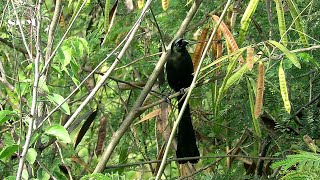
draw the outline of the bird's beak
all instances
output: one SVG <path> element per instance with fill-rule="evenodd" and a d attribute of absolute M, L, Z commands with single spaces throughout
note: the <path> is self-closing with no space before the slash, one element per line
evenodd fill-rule
<path fill-rule="evenodd" d="M 185 46 L 189 44 L 190 43 L 186 40 L 182 40 L 182 45 Z"/>

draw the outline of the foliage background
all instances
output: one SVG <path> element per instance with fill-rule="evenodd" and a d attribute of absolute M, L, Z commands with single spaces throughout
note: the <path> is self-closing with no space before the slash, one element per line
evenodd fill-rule
<path fill-rule="evenodd" d="M 167 11 L 161 5 L 162 1 L 153 1 L 150 6 L 154 15 L 148 10 L 130 44 L 109 77 L 80 112 L 70 126 L 64 126 L 107 71 L 117 59 L 127 35 L 138 19 L 143 10 L 138 8 L 138 1 L 93 0 L 89 1 L 34 1 L 0 1 L 1 18 L 0 25 L 0 148 L 0 178 L 12 179 L 18 177 L 26 178 L 49 179 L 87 178 L 97 168 L 97 164 L 104 158 L 102 154 L 116 135 L 121 139 L 107 161 L 107 167 L 99 170 L 96 178 L 105 178 L 142 179 L 154 177 L 157 171 L 156 164 L 149 161 L 163 159 L 158 155 L 166 141 L 167 133 L 161 131 L 161 126 L 171 127 L 177 115 L 175 98 L 171 99 L 171 112 L 166 102 L 169 95 L 174 94 L 167 84 L 156 83 L 153 87 L 153 93 L 148 95 L 142 106 L 162 101 L 144 109 L 134 109 L 145 83 L 150 79 L 163 51 L 162 42 L 169 48 L 170 43 L 180 27 L 192 5 L 196 2 L 200 5 L 183 35 L 192 44 L 187 48 L 192 56 L 199 39 L 199 35 L 205 27 L 209 27 L 209 35 L 215 25 L 209 13 L 220 15 L 226 2 L 222 1 L 186 1 L 180 0 L 170 1 Z M 243 44 L 238 44 L 239 48 L 253 46 L 256 54 L 261 51 L 261 60 L 265 64 L 263 109 L 259 118 L 253 119 L 251 99 L 255 100 L 258 62 L 254 63 L 253 69 L 238 77 L 237 81 L 226 90 L 220 103 L 214 96 L 222 86 L 231 63 L 232 57 L 224 37 L 221 40 L 223 47 L 223 56 L 230 56 L 219 65 L 219 72 L 204 74 L 217 66 L 212 64 L 216 55 L 209 50 L 201 67 L 208 67 L 199 73 L 203 78 L 192 92 L 190 101 L 195 129 L 202 158 L 196 166 L 197 171 L 194 175 L 196 179 L 230 179 L 234 177 L 252 178 L 265 177 L 271 178 L 289 177 L 288 171 L 295 170 L 291 161 L 292 167 L 279 172 L 280 168 L 269 166 L 276 161 L 270 157 L 283 159 L 288 155 L 312 150 L 314 154 L 302 154 L 308 156 L 316 156 L 319 133 L 319 58 L 319 1 L 294 1 L 301 13 L 303 32 L 308 38 L 308 45 L 303 45 L 294 25 L 295 19 L 291 16 L 287 1 L 282 1 L 288 44 L 284 46 L 298 57 L 301 69 L 296 68 L 287 56 L 275 46 L 268 44 L 269 40 L 280 41 L 281 37 L 279 28 L 275 1 L 266 0 L 260 1 L 253 15 Z M 242 24 L 240 21 L 249 5 L 250 0 L 236 1 L 228 9 L 227 16 L 223 19 L 237 42 Z M 284 108 L 278 74 L 280 62 L 283 63 L 291 107 L 289 114 Z M 161 178 L 178 178 L 180 169 L 174 161 L 169 161 Z M 122 136 L 117 133 L 126 121 L 126 117 L 135 120 Z M 54 15 L 60 15 L 51 38 L 49 33 L 52 27 Z M 231 73 L 234 75 L 245 64 L 238 64 Z M 253 124 L 255 120 L 259 123 L 260 135 L 256 130 Z M 175 154 L 172 147 L 168 159 L 174 158 Z M 61 9 L 55 14 L 58 2 L 61 2 Z M 232 15 L 236 16 L 234 25 L 230 25 Z M 132 118 L 130 111 L 138 111 Z M 61 107 L 52 111 L 65 100 Z M 116 8 L 116 14 L 112 13 L 112 8 Z M 70 95 L 78 86 L 80 89 Z M 263 162 L 260 157 L 267 157 Z M 302 137 L 310 137 L 309 141 Z M 225 152 L 232 149 L 231 154 Z M 230 159 L 230 155 L 238 156 Z M 212 157 L 221 155 L 223 158 Z M 88 76 L 98 66 L 97 70 Z M 303 163 L 295 161 L 298 165 Z"/>

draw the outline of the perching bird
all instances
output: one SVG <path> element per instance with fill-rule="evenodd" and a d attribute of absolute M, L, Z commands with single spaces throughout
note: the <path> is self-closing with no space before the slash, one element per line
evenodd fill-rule
<path fill-rule="evenodd" d="M 169 56 L 166 64 L 166 68 L 167 78 L 169 86 L 177 92 L 184 88 L 188 88 L 191 84 L 193 77 L 193 66 L 191 58 L 185 46 L 189 43 L 185 40 L 181 38 L 175 40 L 171 46 L 171 52 Z M 199 151 L 197 145 L 194 131 L 191 119 L 190 109 L 188 104 L 183 114 L 178 127 L 177 141 L 177 149 L 176 154 L 177 158 L 194 157 L 199 156 Z M 181 94 L 178 98 L 178 108 L 180 112 L 185 98 Z M 178 161 L 181 165 L 189 161 L 191 163 L 198 163 L 198 158 L 193 160 L 182 160 Z"/>

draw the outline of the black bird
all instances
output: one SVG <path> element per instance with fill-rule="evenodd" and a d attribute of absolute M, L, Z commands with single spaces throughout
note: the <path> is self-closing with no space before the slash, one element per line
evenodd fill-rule
<path fill-rule="evenodd" d="M 168 83 L 171 88 L 177 92 L 184 88 L 190 87 L 193 77 L 193 66 L 191 57 L 186 48 L 188 42 L 180 37 L 179 39 L 175 40 L 171 46 L 171 51 L 166 64 L 166 70 Z M 191 119 L 189 104 L 188 104 L 183 114 L 180 122 L 178 128 L 177 141 L 177 149 L 176 154 L 177 158 L 194 157 L 199 156 L 199 151 L 197 145 L 194 131 Z M 185 98 L 181 94 L 178 98 L 178 108 L 180 112 Z M 181 160 L 177 163 L 183 164 L 189 161 L 191 163 L 197 163 L 199 159 L 192 160 Z"/>

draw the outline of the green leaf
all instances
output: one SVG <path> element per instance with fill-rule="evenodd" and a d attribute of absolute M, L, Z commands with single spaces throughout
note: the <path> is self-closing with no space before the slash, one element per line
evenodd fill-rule
<path fill-rule="evenodd" d="M 0 111 L 0 124 L 2 124 L 9 120 L 12 115 L 16 114 L 16 112 L 15 111 L 3 110 L 4 111 Z"/>
<path fill-rule="evenodd" d="M 71 139 L 67 131 L 63 126 L 59 125 L 55 125 L 51 126 L 45 130 L 45 134 L 47 134 L 55 137 L 59 140 L 65 143 L 70 143 L 71 141 Z"/>
<path fill-rule="evenodd" d="M 79 81 L 76 77 L 74 71 L 73 71 L 70 69 L 65 69 L 65 71 L 71 79 L 75 84 L 75 85 L 79 86 L 80 82 Z"/>
<path fill-rule="evenodd" d="M 64 99 L 61 95 L 53 93 L 52 95 L 48 95 L 47 98 L 53 103 L 57 105 L 62 103 L 64 100 Z M 70 110 L 69 106 L 65 101 L 60 107 L 60 108 L 65 114 L 70 115 Z"/>
<path fill-rule="evenodd" d="M 73 57 L 81 58 L 84 54 L 85 52 L 87 53 L 89 52 L 88 41 L 87 43 L 86 39 L 78 37 L 72 37 L 67 40 L 68 44 L 68 46 L 72 49 L 72 53 Z"/>
<path fill-rule="evenodd" d="M 27 161 L 31 164 L 33 164 L 35 162 L 37 155 L 37 153 L 35 149 L 33 148 L 29 148 L 26 156 Z"/>
<path fill-rule="evenodd" d="M 14 91 L 19 97 L 20 95 L 23 96 L 28 92 L 29 83 L 25 82 L 21 82 L 20 85 L 17 83 L 16 82 Z"/>
<path fill-rule="evenodd" d="M 283 52 L 287 57 L 297 68 L 301 69 L 301 66 L 297 57 L 294 53 L 292 53 L 285 47 L 281 44 L 275 41 L 271 40 L 269 40 L 269 43 L 273 45 Z"/>
<path fill-rule="evenodd" d="M 72 58 L 72 51 L 71 47 L 67 45 L 63 45 L 61 48 L 62 52 L 63 52 L 64 58 L 61 58 L 60 60 L 62 64 L 63 68 L 64 68 L 68 65 L 69 65 Z"/>
<path fill-rule="evenodd" d="M 9 146 L 4 148 L 0 153 L 0 159 L 7 157 L 9 157 L 14 153 L 18 151 L 19 145 L 14 144 L 14 145 Z"/>
<path fill-rule="evenodd" d="M 3 179 L 5 180 L 16 180 L 16 177 L 14 176 L 8 176 Z"/>
<path fill-rule="evenodd" d="M 50 179 L 50 175 L 43 169 L 42 168 L 38 170 L 37 173 L 37 178 L 41 180 L 49 180 Z"/>

